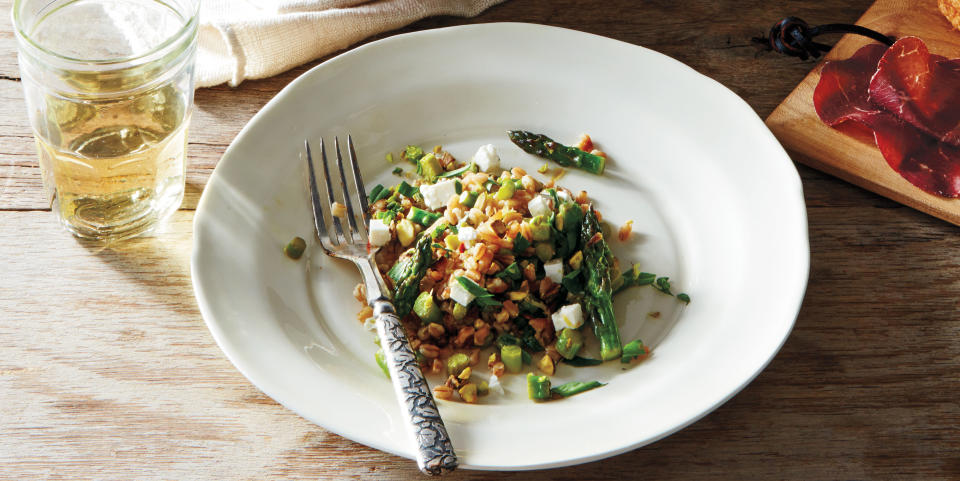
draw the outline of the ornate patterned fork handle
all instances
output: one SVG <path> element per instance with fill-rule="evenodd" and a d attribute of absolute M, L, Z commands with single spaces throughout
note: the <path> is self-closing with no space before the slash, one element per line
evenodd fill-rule
<path fill-rule="evenodd" d="M 426 474 L 435 475 L 454 470 L 458 465 L 458 460 L 449 437 L 427 383 L 406 337 L 401 322 L 395 312 L 394 306 L 388 301 L 380 299 L 373 302 L 374 315 L 377 321 L 377 328 L 395 391 L 401 406 L 402 415 L 407 418 L 407 423 L 418 445 L 417 461 L 420 470 Z"/>

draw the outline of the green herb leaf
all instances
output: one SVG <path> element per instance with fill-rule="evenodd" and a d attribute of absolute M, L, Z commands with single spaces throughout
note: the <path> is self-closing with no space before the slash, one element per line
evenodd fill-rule
<path fill-rule="evenodd" d="M 479 307 L 501 306 L 502 304 L 494 299 L 492 294 L 472 280 L 464 276 L 459 276 L 455 278 L 459 284 L 470 293 L 475 296 L 475 301 Z"/>
<path fill-rule="evenodd" d="M 673 295 L 670 289 L 671 288 L 668 277 L 658 277 L 653 283 L 653 287 L 659 291 L 669 295 Z"/>
<path fill-rule="evenodd" d="M 530 243 L 525 236 L 518 232 L 514 240 L 514 253 L 523 253 L 530 245 Z"/>
<path fill-rule="evenodd" d="M 641 340 L 637 339 L 623 346 L 621 359 L 621 363 L 626 364 L 639 357 L 648 355 L 650 351 L 646 346 L 644 346 Z"/>
<path fill-rule="evenodd" d="M 522 279 L 522 274 L 521 270 L 519 266 L 515 261 L 505 268 L 496 274 L 495 273 L 495 277 L 508 279 L 516 281 Z"/>
<path fill-rule="evenodd" d="M 551 393 L 565 397 L 568 397 L 577 394 L 599 387 L 603 386 L 606 384 L 596 381 L 583 382 L 581 381 L 573 381 L 551 388 Z"/>
<path fill-rule="evenodd" d="M 691 299 L 690 298 L 688 294 L 684 293 L 680 293 L 676 295 L 677 299 L 685 303 L 689 304 Z"/>

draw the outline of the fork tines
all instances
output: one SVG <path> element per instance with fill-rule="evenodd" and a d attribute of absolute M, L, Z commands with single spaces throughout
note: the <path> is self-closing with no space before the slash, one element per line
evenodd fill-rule
<path fill-rule="evenodd" d="M 367 225 L 368 219 L 367 211 L 368 207 L 367 197 L 358 164 L 352 137 L 348 135 L 347 145 L 353 181 L 353 191 L 346 181 L 344 165 L 338 138 L 335 136 L 335 146 L 339 176 L 339 189 L 335 192 L 331 182 L 324 141 L 320 140 L 321 173 L 326 193 L 326 202 L 321 201 L 321 195 L 319 190 L 309 142 L 305 140 L 306 159 L 308 164 L 311 199 L 317 234 L 323 248 L 329 250 L 340 246 L 353 244 L 366 246 L 368 235 Z M 335 201 L 346 206 L 343 216 L 334 215 L 335 210 L 334 205 Z M 333 236 L 328 230 L 328 226 L 333 223 Z M 347 219 L 344 227 L 342 219 Z"/>

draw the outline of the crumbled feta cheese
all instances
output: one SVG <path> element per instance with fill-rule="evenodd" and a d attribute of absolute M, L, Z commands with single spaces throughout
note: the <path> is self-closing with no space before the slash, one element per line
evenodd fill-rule
<path fill-rule="evenodd" d="M 369 243 L 375 246 L 383 246 L 391 240 L 391 236 L 389 226 L 381 219 L 371 219 L 369 223 Z"/>
<path fill-rule="evenodd" d="M 543 265 L 545 272 L 546 277 L 550 278 L 553 282 L 559 284 L 562 282 L 563 274 L 563 263 L 562 259 L 554 259 L 547 262 Z"/>
<path fill-rule="evenodd" d="M 567 202 L 571 200 L 571 196 L 570 195 L 566 190 L 562 190 L 558 189 L 557 192 L 558 198 L 562 201 Z"/>
<path fill-rule="evenodd" d="M 429 209 L 438 209 L 444 207 L 452 196 L 456 195 L 456 179 L 446 179 L 433 184 L 424 184 L 419 187 L 420 192 L 424 199 L 425 203 Z"/>
<path fill-rule="evenodd" d="M 473 243 L 477 238 L 477 232 L 475 228 L 463 225 L 458 228 L 457 239 L 467 248 L 471 247 Z"/>
<path fill-rule="evenodd" d="M 473 157 L 473 162 L 478 166 L 479 170 L 486 172 L 495 173 L 500 170 L 500 159 L 493 144 L 486 144 L 479 148 Z"/>
<path fill-rule="evenodd" d="M 457 281 L 455 277 L 451 277 L 450 285 L 450 298 L 465 307 L 467 307 L 476 297 L 468 291 Z"/>
<path fill-rule="evenodd" d="M 552 201 L 550 198 L 544 195 L 538 195 L 528 202 L 528 209 L 532 217 L 541 216 L 548 216 L 553 212 Z"/>
<path fill-rule="evenodd" d="M 573 329 L 578 328 L 583 325 L 584 321 L 581 305 L 578 303 L 565 305 L 552 315 L 552 319 L 555 329 L 558 333 L 564 328 L 569 328 Z"/>
<path fill-rule="evenodd" d="M 503 387 L 499 381 L 499 378 L 495 374 L 491 374 L 488 383 L 488 387 L 491 392 L 494 392 L 500 395 L 504 395 L 505 391 Z"/>

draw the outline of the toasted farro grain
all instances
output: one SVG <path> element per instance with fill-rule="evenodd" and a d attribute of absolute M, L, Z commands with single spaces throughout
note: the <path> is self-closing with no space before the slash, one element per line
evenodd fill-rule
<path fill-rule="evenodd" d="M 479 359 L 480 349 L 472 349 L 469 356 L 470 360 L 470 364 L 471 366 L 475 366 L 479 361 Z"/>
<path fill-rule="evenodd" d="M 435 398 L 443 400 L 452 400 L 454 390 L 450 387 L 441 385 L 433 388 L 433 393 Z"/>
<path fill-rule="evenodd" d="M 421 326 L 417 331 L 417 338 L 421 340 L 421 341 L 425 341 L 430 338 L 429 326 Z"/>
<path fill-rule="evenodd" d="M 524 277 L 527 281 L 532 282 L 536 280 L 536 269 L 534 263 L 527 263 L 523 269 L 523 273 Z"/>
<path fill-rule="evenodd" d="M 333 216 L 341 218 L 346 218 L 346 205 L 336 201 L 332 203 L 331 212 Z"/>
<path fill-rule="evenodd" d="M 446 329 L 442 324 L 431 322 L 427 327 L 428 332 L 430 336 L 436 339 L 443 337 L 446 333 Z"/>
<path fill-rule="evenodd" d="M 419 352 L 425 357 L 429 359 L 433 359 L 438 357 L 440 353 L 440 349 L 436 345 L 423 343 L 419 346 Z"/>
<path fill-rule="evenodd" d="M 510 172 L 513 176 L 514 177 L 519 179 L 526 175 L 527 174 L 525 170 L 519 167 L 513 167 Z"/>
<path fill-rule="evenodd" d="M 445 363 L 439 359 L 434 359 L 431 364 L 430 372 L 434 374 L 438 374 L 442 373 L 445 367 Z"/>
<path fill-rule="evenodd" d="M 499 356 L 497 352 L 496 351 L 492 353 L 489 355 L 487 364 L 488 368 L 493 368 L 496 363 L 499 362 Z"/>
<path fill-rule="evenodd" d="M 535 192 L 539 191 L 539 183 L 534 178 L 529 175 L 525 175 L 521 177 L 521 184 L 524 188 L 526 190 L 530 192 Z"/>
<path fill-rule="evenodd" d="M 490 292 L 496 294 L 504 292 L 509 288 L 508 284 L 500 278 L 494 278 L 487 282 L 486 289 Z"/>
<path fill-rule="evenodd" d="M 498 377 L 502 377 L 505 371 L 505 364 L 501 361 L 496 361 L 491 368 L 491 373 Z"/>
<path fill-rule="evenodd" d="M 575 201 L 579 204 L 586 204 L 588 201 L 587 192 L 584 190 L 580 190 L 582 191 L 579 191 L 575 199 Z"/>

